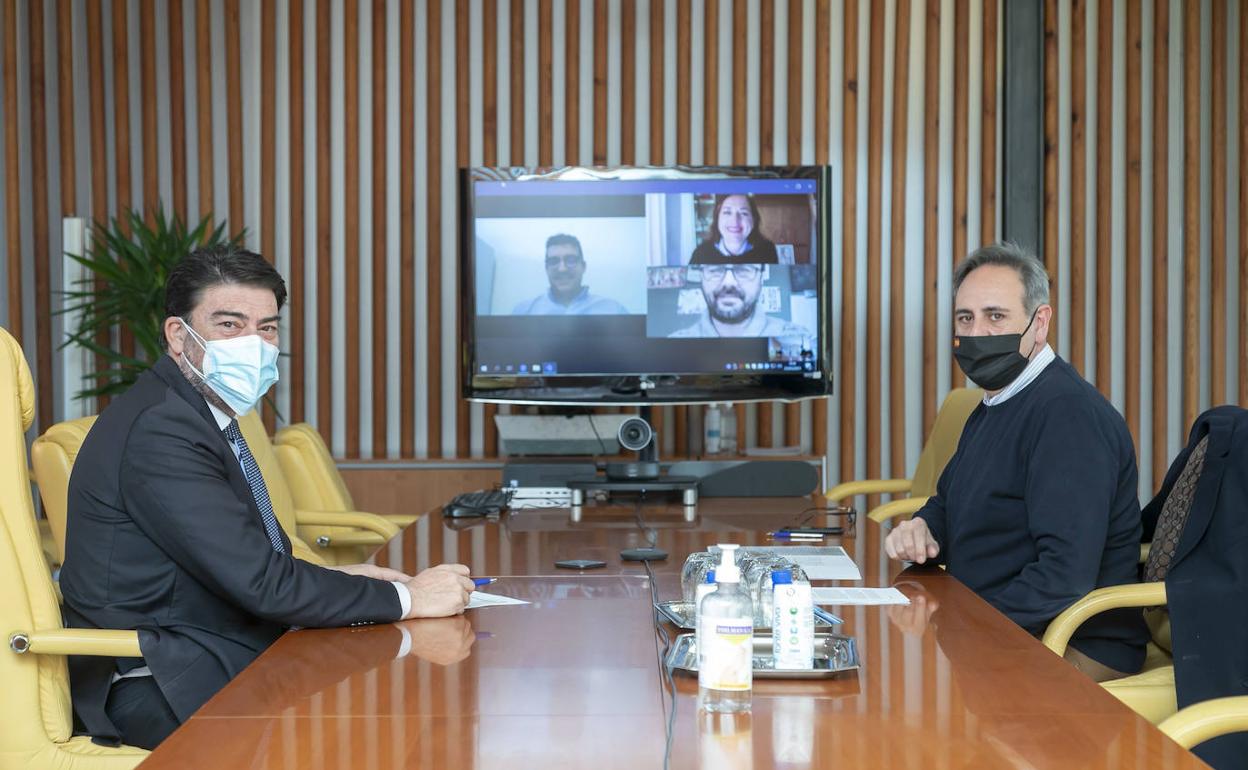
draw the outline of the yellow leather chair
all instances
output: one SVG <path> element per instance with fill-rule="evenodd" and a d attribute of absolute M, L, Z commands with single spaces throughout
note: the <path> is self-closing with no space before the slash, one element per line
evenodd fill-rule
<path fill-rule="evenodd" d="M 298 423 L 280 429 L 272 439 L 279 463 L 291 485 L 296 507 L 301 510 L 315 510 L 349 512 L 358 510 L 320 433 L 308 423 Z M 410 525 L 420 516 L 416 514 L 382 514 L 382 518 L 402 528 Z"/>
<path fill-rule="evenodd" d="M 31 448 L 31 463 L 53 539 L 58 563 L 64 560 L 67 508 L 68 481 L 79 450 L 95 420 L 95 416 L 89 416 L 55 424 L 33 442 Z"/>
<path fill-rule="evenodd" d="M 826 497 L 830 503 L 839 503 L 846 499 L 859 495 L 894 494 L 909 493 L 909 497 L 888 502 L 873 509 L 868 515 L 873 521 L 882 522 L 893 517 L 916 513 L 935 491 L 940 475 L 956 450 L 965 422 L 984 396 L 984 390 L 977 388 L 955 388 L 950 391 L 942 404 L 919 458 L 914 475 L 911 479 L 882 479 L 849 481 L 837 485 L 827 492 Z"/>
<path fill-rule="evenodd" d="M 1158 728 L 1188 750 L 1206 741 L 1230 733 L 1248 731 L 1248 695 L 1213 699 L 1188 706 L 1160 723 Z"/>
<path fill-rule="evenodd" d="M 66 655 L 140 656 L 137 632 L 129 630 L 64 629 L 57 596 L 43 556 L 30 488 L 24 435 L 34 418 L 34 388 L 21 348 L 8 332 L 0 327 L 0 438 L 0 625 L 5 635 L 6 649 L 0 651 L 0 678 L 5 693 L 0 700 L 0 770 L 27 768 L 59 768 L 63 770 L 124 770 L 138 765 L 149 752 L 128 745 L 114 748 L 95 745 L 86 737 L 74 737 Z"/>
<path fill-rule="evenodd" d="M 288 534 L 298 533 L 301 540 L 314 547 L 325 562 L 331 564 L 357 563 L 398 534 L 401 530 L 397 525 L 373 514 L 354 511 L 338 511 L 315 508 L 305 509 L 296 504 L 294 495 L 297 484 L 291 484 L 284 473 L 258 412 L 254 410 L 238 420 L 240 429 L 264 477 L 276 515 Z"/>

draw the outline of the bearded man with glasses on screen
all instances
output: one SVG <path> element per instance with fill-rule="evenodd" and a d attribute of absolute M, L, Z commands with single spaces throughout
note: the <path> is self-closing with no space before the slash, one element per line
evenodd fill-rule
<path fill-rule="evenodd" d="M 702 293 L 706 303 L 706 311 L 694 324 L 669 334 L 671 338 L 747 337 L 809 337 L 809 331 L 798 325 L 762 312 L 758 306 L 764 279 L 764 264 L 716 264 L 700 266 Z"/>

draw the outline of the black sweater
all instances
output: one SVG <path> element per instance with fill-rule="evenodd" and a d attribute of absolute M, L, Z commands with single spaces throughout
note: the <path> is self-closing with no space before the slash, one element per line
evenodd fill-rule
<path fill-rule="evenodd" d="M 967 421 L 956 452 L 939 479 L 937 492 L 919 512 L 941 549 L 938 557 L 953 575 L 1026 630 L 1039 635 L 1058 614 L 1094 588 L 1137 582 L 1141 519 L 1137 493 L 1137 471 L 1131 436 L 1121 415 L 1066 362 L 1057 357 L 1028 387 L 996 406 L 979 405 Z M 1139 610 L 1122 610 L 1099 615 L 1083 624 L 1072 640 L 1072 646 L 1113 669 L 1133 674 L 1142 666 L 1147 632 Z"/>

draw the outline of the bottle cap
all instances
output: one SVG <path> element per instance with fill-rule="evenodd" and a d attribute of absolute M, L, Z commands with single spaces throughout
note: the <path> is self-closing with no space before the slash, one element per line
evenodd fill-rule
<path fill-rule="evenodd" d="M 735 561 L 735 554 L 738 544 L 720 544 L 721 556 L 721 562 L 716 569 L 716 583 L 740 583 L 740 570 Z"/>
<path fill-rule="evenodd" d="M 792 574 L 790 570 L 776 570 L 772 572 L 772 581 L 773 585 L 787 585 L 792 584 Z"/>
<path fill-rule="evenodd" d="M 715 579 L 716 571 L 713 569 L 707 571 L 705 578 L 705 584 L 713 584 L 717 581 Z"/>

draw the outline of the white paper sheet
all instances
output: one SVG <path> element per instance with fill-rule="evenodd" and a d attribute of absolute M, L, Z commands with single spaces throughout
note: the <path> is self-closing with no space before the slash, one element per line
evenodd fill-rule
<path fill-rule="evenodd" d="M 823 605 L 889 605 L 896 604 L 905 605 L 910 604 L 910 600 L 895 587 L 881 588 L 837 587 L 813 587 L 812 592 L 814 604 Z"/>
<path fill-rule="evenodd" d="M 782 546 L 776 547 L 753 546 L 742 549 L 751 552 L 769 552 L 778 554 L 802 567 L 810 580 L 861 580 L 861 574 L 856 564 L 840 546 Z"/>
<path fill-rule="evenodd" d="M 495 606 L 518 605 L 529 604 L 529 602 L 505 596 L 474 591 L 471 595 L 469 602 L 465 609 L 471 609 Z"/>

